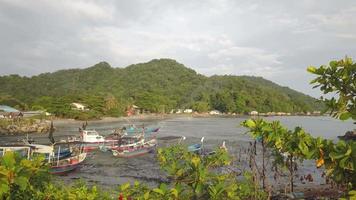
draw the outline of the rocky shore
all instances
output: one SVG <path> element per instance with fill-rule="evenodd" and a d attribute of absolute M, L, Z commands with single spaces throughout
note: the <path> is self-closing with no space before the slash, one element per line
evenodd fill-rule
<path fill-rule="evenodd" d="M 32 120 L 34 121 L 24 120 L 16 120 L 18 121 L 12 120 L 1 120 L 0 125 L 0 135 L 11 135 L 20 134 L 39 133 L 47 133 L 50 129 L 50 121 Z"/>

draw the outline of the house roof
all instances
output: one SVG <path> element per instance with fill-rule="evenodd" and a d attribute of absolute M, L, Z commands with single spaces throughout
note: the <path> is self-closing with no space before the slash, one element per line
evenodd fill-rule
<path fill-rule="evenodd" d="M 20 111 L 16 109 L 9 106 L 4 105 L 0 105 L 0 110 L 4 111 L 5 112 L 20 112 Z"/>

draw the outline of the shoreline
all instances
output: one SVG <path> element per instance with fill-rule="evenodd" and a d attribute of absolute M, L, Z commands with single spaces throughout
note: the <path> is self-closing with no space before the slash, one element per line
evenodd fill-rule
<path fill-rule="evenodd" d="M 191 114 L 143 114 L 131 116 L 111 117 L 104 117 L 100 119 L 86 120 L 78 120 L 67 118 L 61 118 L 47 119 L 48 121 L 52 121 L 51 120 L 55 123 L 82 123 L 87 121 L 90 122 L 98 123 L 115 122 L 122 122 L 126 121 L 128 122 L 132 121 L 145 120 L 160 120 L 178 118 L 186 117 L 199 118 L 243 118 L 266 117 L 297 117 L 295 116 L 302 117 L 325 117 L 328 115 L 271 115 L 267 116 L 263 115 L 233 115 L 229 114 L 213 115 L 205 113 L 199 114 L 201 113 L 193 113 Z"/>

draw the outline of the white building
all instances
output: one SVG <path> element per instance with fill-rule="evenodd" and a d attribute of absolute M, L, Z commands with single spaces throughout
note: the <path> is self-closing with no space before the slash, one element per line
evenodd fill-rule
<path fill-rule="evenodd" d="M 192 113 L 194 111 L 191 109 L 186 109 L 185 108 L 184 113 Z"/>
<path fill-rule="evenodd" d="M 258 112 L 256 111 L 252 111 L 251 110 L 250 115 L 258 115 Z"/>
<path fill-rule="evenodd" d="M 176 112 L 177 114 L 181 114 L 183 112 L 182 109 L 177 109 Z"/>
<path fill-rule="evenodd" d="M 84 110 L 82 111 L 87 110 L 88 110 L 85 105 L 84 105 L 80 103 L 71 103 L 72 106 L 74 110 Z"/>
<path fill-rule="evenodd" d="M 221 112 L 217 110 L 213 110 L 208 113 L 211 115 L 220 115 L 221 113 Z"/>

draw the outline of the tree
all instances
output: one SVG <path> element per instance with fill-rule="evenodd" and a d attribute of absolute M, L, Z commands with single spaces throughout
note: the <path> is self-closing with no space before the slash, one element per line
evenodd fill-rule
<path fill-rule="evenodd" d="M 206 112 L 209 111 L 210 107 L 208 102 L 198 101 L 197 103 L 196 101 L 192 107 L 193 109 L 194 110 L 200 113 L 202 112 Z"/>
<path fill-rule="evenodd" d="M 325 94 L 336 94 L 336 97 L 333 97 L 330 99 L 324 97 L 320 97 L 325 103 L 328 109 L 334 117 L 344 120 L 351 118 L 356 121 L 356 65 L 351 58 L 345 57 L 344 59 L 337 61 L 330 61 L 329 66 L 323 65 L 318 68 L 311 66 L 306 70 L 318 76 L 310 83 L 316 85 L 312 88 L 320 87 L 320 90 Z"/>

